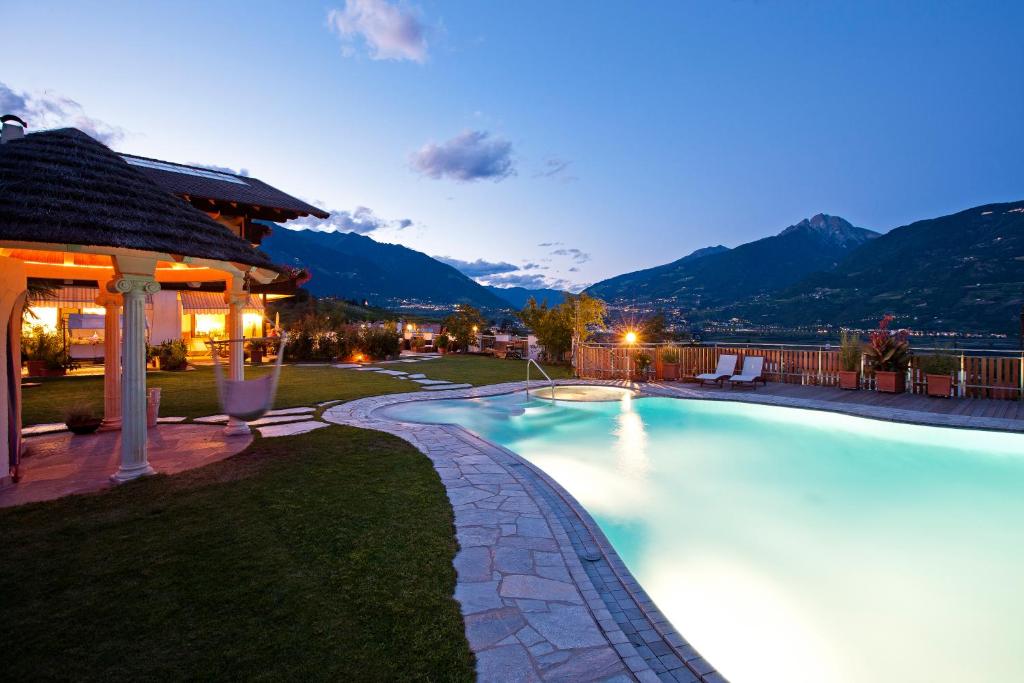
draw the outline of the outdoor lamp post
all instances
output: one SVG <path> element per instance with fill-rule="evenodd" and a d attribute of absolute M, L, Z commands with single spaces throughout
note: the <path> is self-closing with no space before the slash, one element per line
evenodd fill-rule
<path fill-rule="evenodd" d="M 626 366 L 627 372 L 627 380 L 631 378 L 632 374 L 632 348 L 637 340 L 637 334 L 631 330 L 624 335 L 624 340 L 627 345 L 627 362 Z"/>

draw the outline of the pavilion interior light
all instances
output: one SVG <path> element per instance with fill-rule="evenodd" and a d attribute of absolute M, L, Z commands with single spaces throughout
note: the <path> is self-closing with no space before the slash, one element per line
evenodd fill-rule
<path fill-rule="evenodd" d="M 263 315 L 256 313 L 243 313 L 243 328 L 245 336 L 254 337 L 262 337 L 263 335 L 262 331 Z"/>
<path fill-rule="evenodd" d="M 225 316 L 222 314 L 195 314 L 195 335 L 212 336 L 223 335 L 225 328 Z"/>

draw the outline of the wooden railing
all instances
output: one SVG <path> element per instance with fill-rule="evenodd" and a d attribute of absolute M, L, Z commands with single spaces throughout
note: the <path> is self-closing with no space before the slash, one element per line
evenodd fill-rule
<path fill-rule="evenodd" d="M 700 345 L 642 344 L 631 345 L 585 344 L 579 350 L 578 373 L 580 377 L 598 379 L 628 379 L 637 377 L 636 355 L 644 352 L 653 362 L 643 379 L 662 379 L 664 375 L 663 351 L 672 347 L 679 353 L 679 370 L 684 380 L 700 373 L 712 372 L 722 354 L 738 355 L 737 370 L 742 369 L 742 359 L 747 356 L 764 357 L 764 375 L 769 382 L 837 387 L 840 371 L 838 348 L 822 346 L 775 345 L 727 345 L 705 344 Z M 954 352 L 960 363 L 960 370 L 952 375 L 955 396 L 1012 400 L 1024 400 L 1024 352 L 1002 352 L 998 355 L 986 350 L 959 349 Z M 907 378 L 907 392 L 924 394 L 926 387 L 924 372 L 920 369 L 920 358 L 935 350 L 915 348 Z M 874 375 L 866 366 L 862 375 L 862 386 L 867 389 L 874 389 Z"/>

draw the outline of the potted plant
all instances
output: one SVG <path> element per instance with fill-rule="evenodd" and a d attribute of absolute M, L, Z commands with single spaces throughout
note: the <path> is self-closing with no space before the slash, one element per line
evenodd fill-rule
<path fill-rule="evenodd" d="M 634 355 L 633 360 L 633 370 L 635 379 L 644 379 L 652 363 L 651 357 L 645 352 L 639 352 Z"/>
<path fill-rule="evenodd" d="M 40 325 L 32 326 L 31 333 L 23 336 L 21 345 L 22 357 L 26 364 L 29 376 L 39 377 L 62 376 L 72 364 L 69 356 L 64 347 L 62 336 L 56 331 L 50 332 Z"/>
<path fill-rule="evenodd" d="M 673 347 L 670 347 L 662 350 L 661 354 L 663 379 L 667 381 L 675 381 L 680 379 L 680 357 L 679 350 Z"/>
<path fill-rule="evenodd" d="M 442 333 L 437 337 L 435 341 L 435 345 L 437 349 L 440 354 L 446 354 L 450 343 L 450 338 L 446 333 Z"/>
<path fill-rule="evenodd" d="M 860 368 L 862 355 L 864 350 L 862 342 L 856 334 L 845 330 L 841 332 L 839 354 L 839 385 L 841 389 L 856 390 L 860 388 Z"/>
<path fill-rule="evenodd" d="M 268 342 L 262 339 L 254 339 L 249 341 L 248 348 L 250 356 L 250 360 L 253 365 L 261 365 L 264 360 L 265 354 L 268 349 Z"/>
<path fill-rule="evenodd" d="M 158 354 L 157 356 L 160 369 L 166 371 L 181 371 L 187 369 L 187 346 L 183 340 L 168 340 L 157 346 Z"/>
<path fill-rule="evenodd" d="M 918 365 L 920 369 L 926 376 L 926 388 L 928 396 L 950 398 L 952 391 L 952 374 L 959 370 L 960 365 L 957 357 L 943 350 L 938 350 L 934 354 L 920 357 Z"/>
<path fill-rule="evenodd" d="M 97 415 L 92 405 L 83 403 L 73 405 L 66 410 L 64 416 L 64 420 L 65 424 L 70 431 L 75 434 L 82 435 L 94 433 L 99 427 L 102 421 L 102 417 Z"/>
<path fill-rule="evenodd" d="M 906 330 L 890 331 L 889 326 L 894 317 L 890 315 L 886 315 L 880 320 L 878 328 L 869 334 L 869 343 L 865 350 L 867 359 L 875 374 L 876 391 L 890 393 L 903 393 L 906 389 L 906 372 L 910 362 L 911 354 Z"/>

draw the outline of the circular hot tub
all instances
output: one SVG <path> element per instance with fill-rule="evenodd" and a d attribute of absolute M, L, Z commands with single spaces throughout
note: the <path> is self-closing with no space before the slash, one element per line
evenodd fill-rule
<path fill-rule="evenodd" d="M 587 385 L 565 385 L 556 387 L 544 386 L 529 390 L 531 397 L 570 401 L 618 401 L 628 397 L 636 396 L 637 392 L 623 387 Z"/>

